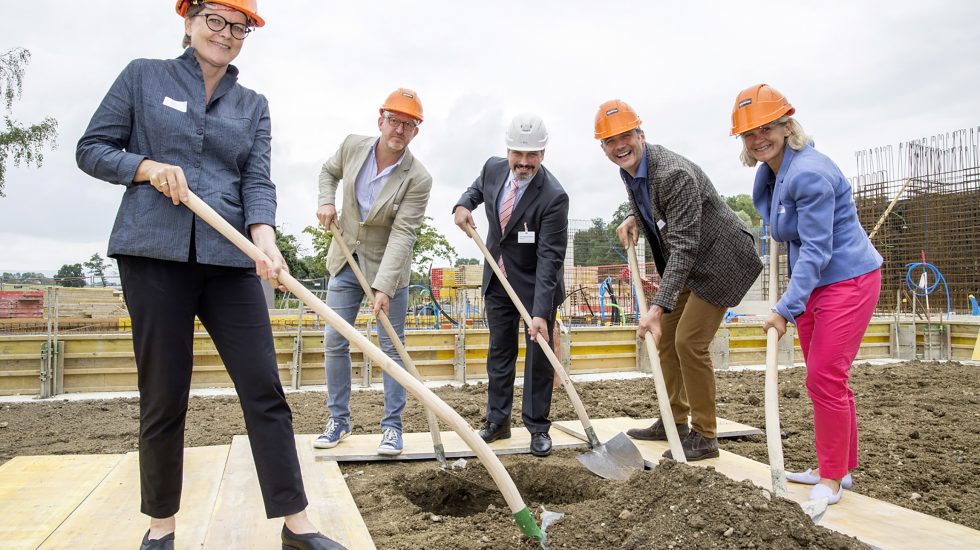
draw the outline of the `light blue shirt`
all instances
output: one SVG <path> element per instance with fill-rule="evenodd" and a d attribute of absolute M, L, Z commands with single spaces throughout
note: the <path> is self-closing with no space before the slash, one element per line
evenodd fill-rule
<path fill-rule="evenodd" d="M 497 201 L 498 219 L 502 219 L 503 212 L 502 209 L 505 198 L 509 192 L 511 185 L 511 183 L 516 177 L 512 170 L 510 171 L 504 187 L 498 197 Z M 518 188 L 517 188 L 515 200 L 513 206 L 515 209 L 533 177 L 531 179 L 525 180 L 517 180 Z"/>
<path fill-rule="evenodd" d="M 882 264 L 882 256 L 876 251 L 860 223 L 848 180 L 829 158 L 808 145 L 798 152 L 786 145 L 779 173 L 774 175 L 768 165 L 762 163 L 757 172 L 753 190 L 753 201 L 764 222 L 770 224 L 772 235 L 779 242 L 788 242 L 790 279 L 788 288 L 774 309 L 790 322 L 805 312 L 810 295 L 815 288 L 854 278 L 878 269 Z"/>
<path fill-rule="evenodd" d="M 376 198 L 378 193 L 384 186 L 389 176 L 401 163 L 404 158 L 404 152 L 397 162 L 378 173 L 378 167 L 375 152 L 378 141 L 370 149 L 368 156 L 355 181 L 355 190 L 361 221 L 365 221 Z"/>

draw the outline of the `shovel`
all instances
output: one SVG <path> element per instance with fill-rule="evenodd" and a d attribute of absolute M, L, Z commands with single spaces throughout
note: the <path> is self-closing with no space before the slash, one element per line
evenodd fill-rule
<path fill-rule="evenodd" d="M 644 469 L 644 461 L 639 451 L 630 439 L 623 433 L 619 433 L 604 445 L 600 443 L 586 411 L 570 379 L 548 343 L 542 339 L 534 338 L 549 360 L 567 393 L 574 409 L 583 427 L 591 450 L 577 457 L 580 463 L 592 472 L 606 479 L 625 480 L 636 471 Z M 527 326 L 531 327 L 532 319 L 528 312 L 478 234 L 473 227 L 467 226 L 466 230 L 469 235 L 478 245 L 487 261 L 511 299 Z"/>
<path fill-rule="evenodd" d="M 677 462 L 686 463 L 686 457 L 684 453 L 667 395 L 668 395 L 657 348 L 653 335 L 648 330 L 644 339 L 647 351 L 653 372 L 658 404 L 660 411 L 661 421 L 665 429 L 672 457 Z M 640 315 L 646 314 L 647 304 L 643 287 L 640 278 L 637 258 L 634 245 L 627 248 L 630 269 L 633 286 L 637 295 L 637 305 Z"/>
<path fill-rule="evenodd" d="M 286 271 L 281 271 L 278 281 L 308 306 L 319 314 L 346 338 L 379 365 L 410 393 L 451 427 L 479 458 L 490 474 L 510 509 L 520 531 L 524 534 L 535 539 L 544 547 L 545 535 L 535 521 L 530 511 L 525 504 L 516 486 L 497 456 L 459 414 L 409 373 L 403 369 L 363 335 L 350 325 Z M 256 262 L 264 261 L 268 259 L 262 251 L 192 192 L 188 190 L 188 197 L 182 201 L 186 206 Z"/>
<path fill-rule="evenodd" d="M 778 347 L 779 335 L 775 327 L 771 327 L 767 332 L 766 371 L 765 386 L 765 428 L 773 492 L 776 496 L 788 498 L 788 491 L 781 438 L 781 430 L 779 416 L 778 389 Z M 778 291 L 778 242 L 771 238 L 769 249 L 769 290 L 768 295 L 770 308 L 776 307 Z M 821 520 L 828 507 L 827 499 L 808 500 L 800 504 L 805 513 L 816 523 Z"/>
<path fill-rule="evenodd" d="M 421 381 L 421 376 L 409 354 L 398 336 L 387 315 L 384 311 L 379 311 L 378 320 L 383 327 L 408 371 L 417 379 Z M 374 301 L 374 293 L 354 258 L 350 249 L 344 240 L 339 225 L 333 224 L 336 228 L 334 231 L 337 243 L 344 254 L 348 263 L 360 284 L 365 294 L 370 301 Z M 441 438 L 438 421 L 435 415 L 430 409 L 426 408 L 426 414 L 431 434 L 436 457 L 442 468 L 447 468 L 448 464 Z"/>

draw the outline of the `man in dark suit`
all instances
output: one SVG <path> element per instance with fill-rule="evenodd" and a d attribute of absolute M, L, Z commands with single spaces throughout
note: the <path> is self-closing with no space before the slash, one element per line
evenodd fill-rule
<path fill-rule="evenodd" d="M 632 108 L 620 99 L 601 104 L 595 120 L 595 133 L 607 158 L 619 167 L 629 200 L 630 214 L 616 231 L 624 247 L 633 246 L 642 230 L 650 243 L 661 280 L 649 310 L 639 321 L 639 337 L 650 331 L 656 340 L 672 411 L 687 461 L 718 457 L 714 375 L 708 348 L 728 308 L 738 304 L 763 269 L 753 237 L 744 224 L 720 197 L 704 172 L 691 161 L 661 146 L 646 143 L 640 120 Z M 666 430 L 659 419 L 650 428 L 629 430 L 626 434 L 637 439 L 666 440 Z M 687 424 L 688 414 L 691 418 L 691 428 Z"/>
<path fill-rule="evenodd" d="M 517 115 L 506 132 L 507 158 L 492 157 L 486 162 L 480 175 L 459 199 L 453 210 L 455 223 L 465 232 L 467 226 L 476 228 L 471 211 L 485 201 L 488 226 L 487 247 L 532 317 L 531 327 L 527 327 L 522 421 L 531 434 L 531 453 L 537 456 L 547 456 L 551 451 L 549 414 L 552 394 L 554 371 L 534 338 L 548 342 L 554 326 L 557 308 L 564 298 L 563 265 L 567 241 L 568 196 L 555 177 L 541 165 L 548 136 L 543 120 L 533 115 Z M 488 442 L 510 437 L 510 423 L 518 346 L 520 314 L 489 265 L 485 265 L 482 285 L 490 334 L 487 365 L 489 384 L 486 421 L 479 435 Z"/>

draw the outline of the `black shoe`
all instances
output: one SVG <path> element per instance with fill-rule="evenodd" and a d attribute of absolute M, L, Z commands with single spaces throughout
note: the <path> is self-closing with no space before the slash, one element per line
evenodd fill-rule
<path fill-rule="evenodd" d="M 718 458 L 719 452 L 717 438 L 705 438 L 695 430 L 691 430 L 687 437 L 682 442 L 682 447 L 687 461 L 697 461 L 710 458 Z M 667 458 L 673 458 L 670 450 L 667 450 L 661 455 Z"/>
<path fill-rule="evenodd" d="M 629 437 L 640 440 L 667 441 L 666 431 L 661 420 L 657 419 L 649 428 L 635 429 L 630 429 L 626 432 Z M 688 436 L 690 429 L 687 424 L 676 424 L 679 437 L 683 439 Z"/>
<path fill-rule="evenodd" d="M 543 457 L 550 455 L 552 450 L 552 442 L 550 436 L 547 432 L 537 432 L 531 434 L 531 439 L 530 448 L 531 452 L 534 456 Z"/>
<path fill-rule="evenodd" d="M 344 546 L 330 539 L 321 533 L 297 534 L 292 533 L 284 524 L 281 535 L 282 545 L 282 550 L 348 550 Z"/>
<path fill-rule="evenodd" d="M 141 543 L 140 550 L 174 550 L 174 541 L 175 537 L 173 532 L 159 539 L 149 539 L 149 529 L 144 536 Z"/>
<path fill-rule="evenodd" d="M 507 439 L 511 437 L 510 418 L 508 417 L 504 419 L 503 423 L 499 424 L 487 421 L 479 433 L 480 437 L 486 442 L 489 443 L 501 439 Z"/>

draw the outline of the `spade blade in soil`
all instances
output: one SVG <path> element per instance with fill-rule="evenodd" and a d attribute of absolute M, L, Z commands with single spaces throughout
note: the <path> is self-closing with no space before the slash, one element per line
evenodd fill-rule
<path fill-rule="evenodd" d="M 635 472 L 644 469 L 644 460 L 633 442 L 623 433 L 619 433 L 604 444 L 597 446 L 588 452 L 578 456 L 578 461 L 595 474 L 606 479 L 621 480 L 626 480 Z"/>
<path fill-rule="evenodd" d="M 824 515 L 828 507 L 828 500 L 825 498 L 814 500 L 808 500 L 800 504 L 803 510 L 812 520 L 814 524 L 818 524 Z"/>

